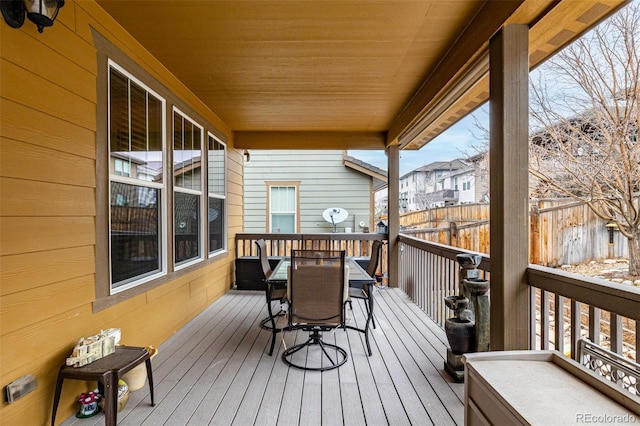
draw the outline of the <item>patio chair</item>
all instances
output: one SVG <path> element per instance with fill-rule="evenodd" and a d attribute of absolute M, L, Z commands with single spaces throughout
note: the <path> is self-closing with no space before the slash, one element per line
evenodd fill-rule
<path fill-rule="evenodd" d="M 289 365 L 303 370 L 324 371 L 339 367 L 347 361 L 347 353 L 342 347 L 323 341 L 322 334 L 344 326 L 345 273 L 345 251 L 309 250 L 294 250 L 292 254 L 288 287 L 289 309 L 288 330 L 301 330 L 310 332 L 308 341 L 288 348 L 283 352 L 283 360 Z"/>
<path fill-rule="evenodd" d="M 374 290 L 370 285 L 366 285 L 361 288 L 359 287 L 349 287 L 349 298 L 347 302 L 352 310 L 352 305 L 351 300 L 356 299 L 365 300 L 365 307 L 368 318 L 370 315 L 373 327 L 376 328 L 375 321 L 373 314 L 373 305 L 371 303 L 373 299 L 369 297 L 369 291 Z M 366 269 L 367 274 L 374 278 L 378 267 L 383 242 L 378 240 L 377 240 L 373 242 L 372 246 L 370 259 Z"/>
<path fill-rule="evenodd" d="M 270 330 L 272 334 L 269 355 L 272 355 L 275 344 L 276 336 L 283 329 L 276 327 L 277 317 L 284 315 L 285 311 L 282 307 L 283 303 L 286 303 L 286 288 L 275 284 L 269 285 L 266 281 L 270 276 L 272 272 L 267 255 L 265 239 L 260 239 L 255 242 L 258 248 L 258 254 L 263 274 L 262 280 L 264 284 L 268 313 L 268 317 L 261 320 L 261 327 L 265 329 Z M 278 312 L 274 314 L 272 304 L 274 301 L 278 302 L 280 308 Z"/>

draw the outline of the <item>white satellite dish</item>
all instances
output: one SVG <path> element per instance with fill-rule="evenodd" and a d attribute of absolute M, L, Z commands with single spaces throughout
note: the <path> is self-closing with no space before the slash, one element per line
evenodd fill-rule
<path fill-rule="evenodd" d="M 332 224 L 334 228 L 333 232 L 336 233 L 336 225 L 342 222 L 348 218 L 348 211 L 342 208 L 332 207 L 334 208 L 327 208 L 323 213 L 323 218 L 328 222 Z"/>

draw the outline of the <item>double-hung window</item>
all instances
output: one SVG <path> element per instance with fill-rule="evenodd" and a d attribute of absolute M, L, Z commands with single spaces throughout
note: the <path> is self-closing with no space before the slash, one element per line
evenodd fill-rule
<path fill-rule="evenodd" d="M 225 250 L 226 233 L 225 220 L 226 214 L 225 210 L 226 190 L 226 145 L 209 132 L 207 147 L 208 171 L 207 175 L 208 201 L 208 248 L 210 256 Z"/>
<path fill-rule="evenodd" d="M 277 185 L 271 184 L 269 188 L 269 232 L 276 233 L 296 233 L 297 229 L 298 213 L 297 215 L 298 205 L 298 187 L 294 185 Z"/>
<path fill-rule="evenodd" d="M 190 119 L 179 110 L 174 108 L 173 117 L 173 150 L 174 202 L 174 255 L 175 265 L 179 266 L 191 263 L 202 258 L 202 229 L 203 183 L 202 166 L 203 128 Z"/>
<path fill-rule="evenodd" d="M 165 181 L 163 177 L 165 100 L 128 74 L 114 63 L 109 62 L 109 176 L 110 202 L 109 232 L 110 246 L 110 292 L 115 293 L 147 281 L 166 273 L 166 263 L 163 259 L 163 235 L 161 201 L 165 193 Z"/>

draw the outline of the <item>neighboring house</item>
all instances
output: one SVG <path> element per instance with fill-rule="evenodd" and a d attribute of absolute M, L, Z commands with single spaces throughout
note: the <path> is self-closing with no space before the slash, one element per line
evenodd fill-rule
<path fill-rule="evenodd" d="M 385 184 L 376 189 L 374 194 L 375 202 L 375 215 L 374 219 L 377 224 L 381 218 L 388 218 L 388 208 L 389 204 L 388 195 L 388 184 Z"/>
<path fill-rule="evenodd" d="M 428 203 L 439 202 L 441 201 L 447 204 L 455 203 L 450 193 L 441 193 L 442 197 L 428 197 L 427 194 L 442 190 L 438 187 L 438 183 L 442 176 L 467 166 L 464 162 L 458 159 L 450 161 L 441 161 L 432 163 L 416 169 L 400 177 L 399 191 L 400 193 L 400 211 L 404 212 L 424 209 L 430 207 Z"/>
<path fill-rule="evenodd" d="M 348 227 L 354 232 L 362 232 L 366 227 L 373 233 L 374 203 L 374 188 L 387 181 L 386 171 L 346 155 L 342 150 L 321 151 L 297 150 L 285 150 L 269 151 L 251 150 L 250 161 L 245 163 L 244 184 L 244 232 L 308 233 L 329 232 L 334 231 L 334 226 L 323 218 L 323 212 L 328 208 L 344 208 L 348 213 L 348 218 L 336 226 L 338 232 L 344 232 Z"/>
<path fill-rule="evenodd" d="M 475 200 L 475 167 L 471 165 L 459 169 L 441 176 L 436 183 L 436 191 L 432 192 L 426 194 L 427 208 L 442 207 L 448 205 L 473 203 Z"/>
<path fill-rule="evenodd" d="M 622 117 L 612 116 L 605 111 L 588 110 L 580 115 L 561 120 L 545 127 L 534 131 L 530 135 L 530 168 L 549 177 L 554 181 L 563 183 L 565 187 L 572 181 L 578 181 L 572 176 L 580 176 L 585 164 L 591 164 L 598 168 L 611 167 L 616 163 L 621 163 L 623 158 L 629 156 L 633 158 L 638 143 L 638 118 L 633 113 L 629 120 L 623 121 Z M 536 198 L 563 197 L 567 194 L 557 190 L 551 185 L 544 183 L 534 173 L 530 173 L 529 178 L 530 195 Z M 577 185 L 573 193 L 584 196 L 591 193 L 590 185 Z M 618 99 L 617 107 L 611 106 L 611 110 L 622 110 L 624 106 L 624 99 Z M 621 173 L 622 177 L 629 173 L 633 176 L 636 172 L 630 169 Z"/>

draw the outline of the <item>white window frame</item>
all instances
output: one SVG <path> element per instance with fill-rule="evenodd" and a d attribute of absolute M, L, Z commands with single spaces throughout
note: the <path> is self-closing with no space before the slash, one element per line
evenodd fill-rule
<path fill-rule="evenodd" d="M 118 182 L 130 185 L 140 186 L 158 189 L 160 193 L 160 212 L 159 225 L 160 238 L 158 251 L 160 270 L 154 274 L 145 275 L 138 279 L 134 279 L 121 285 L 116 288 L 113 287 L 111 260 L 111 221 L 109 218 L 108 241 L 109 265 L 109 294 L 113 295 L 151 281 L 163 276 L 167 275 L 167 231 L 165 222 L 162 218 L 167 217 L 167 207 L 166 167 L 163 167 L 163 175 L 162 184 L 111 174 L 111 170 L 109 170 L 109 189 L 108 193 L 111 194 L 111 182 Z M 163 161 L 166 162 L 166 155 L 167 143 L 165 134 L 166 124 L 166 99 L 139 80 L 129 72 L 109 58 L 107 62 L 108 90 L 108 105 L 107 112 L 108 116 L 107 137 L 108 150 L 110 159 L 111 153 L 110 149 L 111 133 L 111 85 L 110 72 L 112 68 L 120 73 L 152 95 L 162 102 L 162 139 Z M 111 216 L 111 204 L 109 195 L 109 216 Z"/>
<path fill-rule="evenodd" d="M 207 160 L 206 168 L 208 177 L 209 165 L 208 162 L 209 158 L 208 154 L 209 146 L 209 138 L 213 139 L 224 147 L 223 166 L 223 183 L 224 187 L 222 195 L 210 192 L 208 178 L 205 180 L 207 189 L 206 208 L 207 213 L 205 217 L 207 218 L 205 228 L 205 236 L 207 243 L 206 245 L 208 253 L 208 257 L 211 258 L 227 253 L 228 220 L 227 189 L 227 145 L 216 136 L 210 132 L 207 132 L 206 149 L 205 155 Z M 209 198 L 214 198 L 223 200 L 223 208 L 224 214 L 223 221 L 223 247 L 212 252 L 209 243 L 209 232 L 208 209 Z"/>
<path fill-rule="evenodd" d="M 175 244 L 176 230 L 172 231 L 174 255 L 172 261 L 176 271 L 180 270 L 200 262 L 204 260 L 205 234 L 206 225 L 204 225 L 206 216 L 206 207 L 204 202 L 205 184 L 204 180 L 205 172 L 203 167 L 206 163 L 202 160 L 206 151 L 204 148 L 204 138 L 205 132 L 203 126 L 177 107 L 173 106 L 171 116 L 172 123 L 171 134 L 175 135 L 175 125 L 174 118 L 176 113 L 182 116 L 184 120 L 189 120 L 193 126 L 200 128 L 200 158 L 201 163 L 200 167 L 201 171 L 200 176 L 200 191 L 181 187 L 175 185 L 174 164 L 166 165 L 165 170 L 171 169 L 171 180 L 174 194 L 179 192 L 185 194 L 198 195 L 200 200 L 199 205 L 199 209 L 200 217 L 198 245 L 199 256 L 194 258 L 188 259 L 178 263 L 175 259 L 175 252 L 176 248 Z M 175 223 L 175 195 L 172 207 L 173 211 L 172 217 Z M 175 149 L 173 140 L 172 138 L 171 145 L 172 160 L 174 158 L 173 154 Z M 208 206 L 208 198 L 206 203 Z"/>
<path fill-rule="evenodd" d="M 294 229 L 293 233 L 299 233 L 299 208 L 300 198 L 299 184 L 295 182 L 268 182 L 267 185 L 268 194 L 267 201 L 267 208 L 268 232 L 273 233 L 273 223 L 272 216 L 273 212 L 271 208 L 272 195 L 272 188 L 276 187 L 283 188 L 294 188 L 295 193 L 294 202 L 294 211 L 290 212 L 275 212 L 278 213 L 293 213 L 294 223 Z"/>

